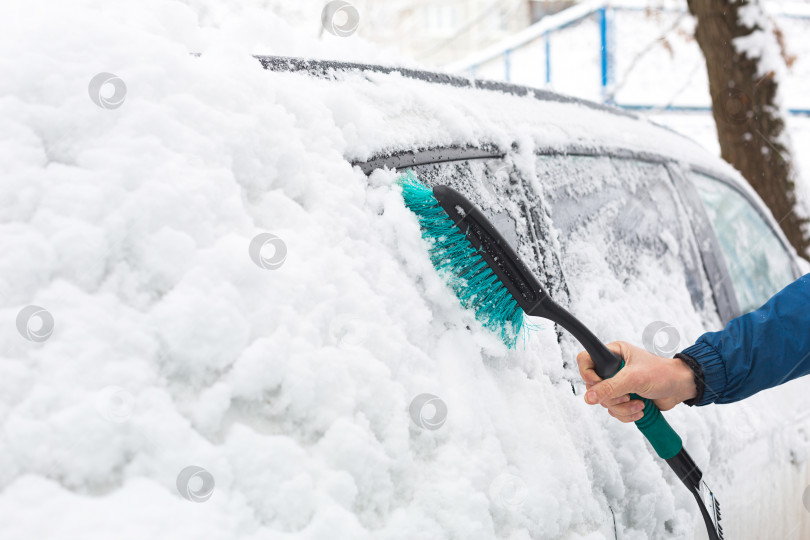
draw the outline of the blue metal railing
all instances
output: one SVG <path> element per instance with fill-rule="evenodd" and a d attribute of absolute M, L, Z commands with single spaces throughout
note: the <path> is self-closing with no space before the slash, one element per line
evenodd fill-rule
<path fill-rule="evenodd" d="M 711 112 L 711 106 L 664 106 L 614 103 L 612 97 L 612 88 L 615 82 L 615 60 L 614 56 L 615 48 L 614 13 L 618 11 L 638 11 L 650 9 L 633 6 L 609 5 L 606 1 L 590 0 L 574 6 L 564 12 L 573 12 L 568 16 L 563 12 L 545 17 L 531 27 L 507 40 L 508 44 L 503 49 L 491 48 L 478 55 L 479 59 L 461 67 L 460 70 L 474 77 L 480 66 L 500 57 L 503 61 L 504 79 L 508 82 L 512 82 L 512 53 L 540 38 L 544 41 L 545 84 L 550 87 L 552 80 L 551 35 L 578 23 L 591 16 L 596 15 L 600 36 L 600 89 L 603 102 L 613 104 L 619 107 L 632 110 L 670 112 Z M 776 17 L 805 20 L 810 20 L 810 15 L 799 13 L 778 13 Z M 789 115 L 810 116 L 810 109 L 788 108 Z M 683 9 L 659 8 L 662 12 L 682 13 Z"/>
<path fill-rule="evenodd" d="M 662 106 L 638 104 L 617 104 L 613 104 L 624 109 L 651 112 L 662 112 L 660 113 L 671 112 L 698 113 L 711 113 L 712 108 L 708 106 L 688 106 L 672 105 Z M 810 117 L 810 109 L 798 108 L 787 108 L 788 113 L 794 116 L 799 116 Z"/>
<path fill-rule="evenodd" d="M 600 57 L 601 79 L 601 89 L 603 101 L 608 100 L 607 88 L 608 90 L 608 70 L 610 69 L 608 43 L 607 36 L 608 32 L 607 17 L 607 9 L 603 7 L 598 10 L 598 14 L 600 34 Z"/>
<path fill-rule="evenodd" d="M 511 82 L 511 50 L 507 49 L 504 53 L 504 64 L 505 82 Z"/>

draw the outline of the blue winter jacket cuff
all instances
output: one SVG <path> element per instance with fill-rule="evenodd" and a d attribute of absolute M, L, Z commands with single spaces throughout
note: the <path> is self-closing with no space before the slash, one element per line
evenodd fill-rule
<path fill-rule="evenodd" d="M 702 334 L 694 345 L 685 349 L 678 356 L 694 370 L 698 395 L 687 404 L 731 403 L 810 373 L 810 284 L 810 273 L 784 288 L 758 309 L 729 321 L 722 331 Z"/>
<path fill-rule="evenodd" d="M 695 344 L 685 349 L 676 356 L 684 361 L 695 373 L 695 381 L 697 389 L 697 394 L 695 398 L 686 402 L 689 405 L 696 405 L 700 406 L 713 403 L 722 396 L 727 384 L 727 378 L 724 361 L 716 349 L 699 338 Z"/>

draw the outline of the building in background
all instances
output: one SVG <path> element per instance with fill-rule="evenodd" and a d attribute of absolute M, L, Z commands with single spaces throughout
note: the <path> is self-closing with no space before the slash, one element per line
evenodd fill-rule
<path fill-rule="evenodd" d="M 410 0 L 357 0 L 353 3 L 358 9 L 364 22 L 357 31 L 360 36 L 372 42 L 389 45 L 395 43 L 401 55 L 428 66 L 440 66 L 467 56 L 527 27 L 544 16 L 575 4 L 573 0 Z"/>
<path fill-rule="evenodd" d="M 553 14 L 570 7 L 577 3 L 577 0 L 537 0 L 529 2 L 530 6 L 530 14 L 532 23 L 539 21 L 544 16 Z"/>

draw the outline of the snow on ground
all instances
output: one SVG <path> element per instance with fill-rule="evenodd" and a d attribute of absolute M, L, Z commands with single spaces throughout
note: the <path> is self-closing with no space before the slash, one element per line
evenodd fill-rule
<path fill-rule="evenodd" d="M 85 2 L 70 3 L 5 2 L 0 22 L 0 172 L 0 246 L 3 250 L 0 315 L 0 537 L 5 539 L 280 538 L 613 538 L 614 524 L 622 538 L 691 537 L 695 505 L 635 431 L 586 406 L 572 390 L 571 344 L 563 351 L 550 324 L 533 334 L 525 349 L 508 352 L 460 308 L 429 263 L 415 220 L 403 207 L 390 172 L 379 171 L 369 180 L 345 161 L 409 141 L 425 144 L 461 142 L 563 141 L 574 136 L 586 144 L 620 133 L 619 143 L 635 149 L 664 144 L 679 156 L 708 160 L 678 136 L 622 129 L 627 118 L 593 126 L 577 106 L 552 106 L 527 98 L 491 95 L 501 114 L 492 118 L 470 90 L 437 88 L 392 76 L 373 82 L 357 75 L 337 83 L 263 71 L 249 52 L 372 57 L 363 42 L 314 41 L 257 2 L 246 8 L 208 2 Z M 638 336 L 651 319 L 673 315 L 686 340 L 697 336 L 706 322 L 693 308 L 676 273 L 664 281 L 650 268 L 645 280 L 628 286 L 584 274 L 571 276 L 583 290 L 578 307 L 604 339 Z M 804 387 L 795 386 L 767 409 L 675 410 L 669 416 L 702 466 L 717 465 L 718 491 L 736 484 L 723 458 L 757 436 L 750 428 L 773 414 L 795 412 Z M 126 96 L 119 108 L 102 109 L 87 94 L 91 78 L 106 71 L 126 82 Z M 25 305 L 43 305 L 54 318 L 53 334 L 45 340 L 22 338 L 16 319 Z M 803 464 L 801 435 L 775 447 Z M 249 250 L 259 234 L 271 234 L 276 250 Z M 600 264 L 600 252 L 584 252 L 584 266 Z M 739 431 L 721 436 L 718 427 L 733 420 Z M 430 423 L 446 406 L 447 416 L 437 430 Z M 731 497 L 731 515 L 744 515 Z"/>

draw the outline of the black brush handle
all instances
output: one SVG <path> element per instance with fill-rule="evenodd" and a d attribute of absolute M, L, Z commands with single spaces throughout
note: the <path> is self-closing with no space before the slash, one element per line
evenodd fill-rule
<path fill-rule="evenodd" d="M 550 298 L 542 304 L 535 307 L 532 312 L 528 312 L 529 315 L 538 316 L 551 320 L 566 329 L 586 350 L 594 363 L 595 372 L 603 379 L 611 378 L 623 367 L 623 358 L 609 350 L 582 322 Z"/>
<path fill-rule="evenodd" d="M 618 355 L 609 350 L 589 329 L 570 313 L 549 298 L 537 309 L 537 314 L 553 321 L 563 327 L 573 335 L 587 351 L 593 362 L 596 373 L 603 379 L 612 378 L 624 365 L 624 360 Z M 631 399 L 641 400 L 644 405 L 643 416 L 635 422 L 636 426 L 648 440 L 660 458 L 667 460 L 673 458 L 684 448 L 680 437 L 669 424 L 653 401 L 635 394 L 630 394 Z"/>
<path fill-rule="evenodd" d="M 611 377 L 620 370 L 623 363 L 621 358 L 611 352 L 589 329 L 570 313 L 552 300 L 540 283 L 494 225 L 489 220 L 478 207 L 456 190 L 448 186 L 438 185 L 433 188 L 434 196 L 444 210 L 484 259 L 526 314 L 546 318 L 560 325 L 573 335 L 589 353 L 594 362 L 597 374 L 604 379 Z"/>
<path fill-rule="evenodd" d="M 722 526 L 720 524 L 720 517 L 719 502 L 711 495 L 712 503 L 708 508 L 701 495 L 701 490 L 700 486 L 703 476 L 702 472 L 684 448 L 672 458 L 666 460 L 673 471 L 681 480 L 687 488 L 693 495 L 697 503 L 702 516 L 709 536 L 709 540 L 723 540 Z"/>
<path fill-rule="evenodd" d="M 624 365 L 623 359 L 609 350 L 589 329 L 570 313 L 553 301 L 534 275 L 500 233 L 477 206 L 453 188 L 441 185 L 433 188 L 434 197 L 460 230 L 479 252 L 489 266 L 527 315 L 546 318 L 560 325 L 573 335 L 590 354 L 597 374 L 604 379 L 614 376 Z M 673 458 L 682 448 L 682 442 L 652 401 L 634 394 L 630 397 L 644 401 L 644 416 L 635 424 L 649 441 L 659 456 L 664 459 Z"/>
<path fill-rule="evenodd" d="M 463 232 L 518 303 L 527 315 L 546 318 L 556 323 L 571 333 L 589 354 L 593 360 L 596 373 L 603 379 L 613 377 L 624 365 L 623 359 L 611 351 L 576 317 L 552 300 L 540 283 L 497 229 L 477 207 L 457 191 L 447 186 L 440 185 L 433 188 L 434 196 L 459 229 Z M 673 470 L 696 497 L 707 526 L 711 540 L 717 540 L 723 537 L 711 525 L 706 507 L 698 496 L 697 486 L 702 474 L 683 448 L 681 440 L 652 401 L 632 393 L 631 399 L 641 399 L 644 403 L 644 415 L 636 424 L 661 458 L 665 459 Z"/>
<path fill-rule="evenodd" d="M 476 248 L 491 270 L 496 273 L 501 282 L 526 313 L 532 314 L 527 306 L 539 305 L 548 298 L 546 291 L 496 227 L 489 220 L 478 207 L 457 191 L 447 186 L 439 185 L 433 188 L 434 196 L 444 210 L 453 221 L 455 225 L 466 237 L 469 242 Z"/>

